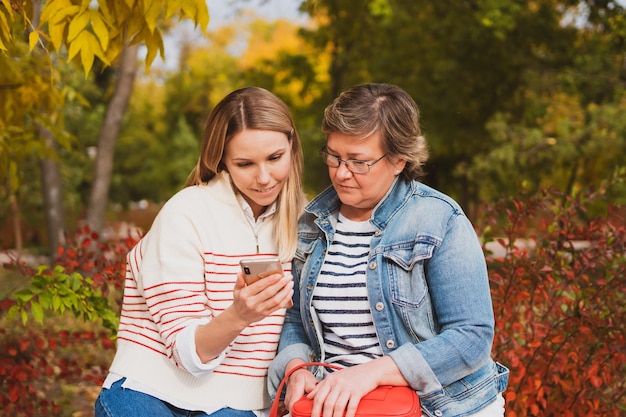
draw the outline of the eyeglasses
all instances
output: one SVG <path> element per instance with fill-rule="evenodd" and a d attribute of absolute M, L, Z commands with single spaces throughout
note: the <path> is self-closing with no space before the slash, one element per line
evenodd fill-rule
<path fill-rule="evenodd" d="M 343 160 L 334 155 L 330 154 L 323 149 L 319 151 L 319 153 L 326 165 L 332 168 L 338 168 L 342 162 L 346 164 L 346 168 L 355 174 L 365 174 L 369 172 L 371 167 L 377 163 L 387 155 L 385 154 L 372 162 L 368 162 L 360 160 L 351 159 L 347 160 Z"/>

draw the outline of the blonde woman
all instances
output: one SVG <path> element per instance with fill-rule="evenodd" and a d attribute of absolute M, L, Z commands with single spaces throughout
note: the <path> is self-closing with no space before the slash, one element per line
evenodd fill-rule
<path fill-rule="evenodd" d="M 116 355 L 95 406 L 96 416 L 184 416 L 247 417 L 262 416 L 270 405 L 266 385 L 267 370 L 275 354 L 286 311 L 294 291 L 289 264 L 295 252 L 297 219 L 303 206 L 301 146 L 294 123 L 286 105 L 269 91 L 255 87 L 246 87 L 230 93 L 211 112 L 204 127 L 200 156 L 185 186 L 164 205 L 146 234 L 127 256 L 127 272 Z M 283 264 L 284 274 L 275 273 L 247 286 L 240 271 L 239 261 L 244 258 L 259 258 L 277 255 Z"/>

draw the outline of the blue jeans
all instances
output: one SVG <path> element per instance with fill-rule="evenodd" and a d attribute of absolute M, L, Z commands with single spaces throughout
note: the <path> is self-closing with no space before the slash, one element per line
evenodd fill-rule
<path fill-rule="evenodd" d="M 208 414 L 200 411 L 190 411 L 181 409 L 150 395 L 129 389 L 122 388 L 122 384 L 126 379 L 121 379 L 113 384 L 109 389 L 103 388 L 95 402 L 95 417 L 126 417 L 130 416 L 137 417 L 214 417 L 257 417 L 252 411 L 239 410 L 228 408 L 223 408 L 212 414 Z"/>

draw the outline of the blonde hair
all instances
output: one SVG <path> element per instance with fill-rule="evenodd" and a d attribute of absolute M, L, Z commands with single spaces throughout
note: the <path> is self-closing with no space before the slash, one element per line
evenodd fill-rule
<path fill-rule="evenodd" d="M 395 85 L 370 83 L 356 86 L 343 92 L 325 109 L 322 129 L 326 136 L 330 133 L 340 133 L 363 138 L 368 137 L 377 131 L 381 132 L 383 147 L 389 158 L 399 157 L 407 161 L 402 173 L 403 177 L 409 180 L 418 180 L 425 175 L 423 167 L 427 160 L 429 154 L 426 139 L 422 134 L 419 122 L 419 111 L 416 103 L 408 93 Z"/>
<path fill-rule="evenodd" d="M 291 144 L 291 162 L 290 173 L 277 201 L 277 210 L 276 243 L 281 260 L 290 261 L 295 253 L 297 242 L 297 223 L 304 206 L 304 194 L 302 188 L 303 159 L 300 141 L 292 118 L 288 108 L 283 101 L 267 90 L 257 87 L 245 87 L 232 92 L 222 99 L 210 113 L 203 128 L 201 148 L 197 164 L 188 177 L 185 186 L 205 184 L 211 181 L 217 173 L 225 169 L 222 159 L 226 145 L 230 139 L 245 129 L 253 129 L 274 131 L 286 134 Z"/>

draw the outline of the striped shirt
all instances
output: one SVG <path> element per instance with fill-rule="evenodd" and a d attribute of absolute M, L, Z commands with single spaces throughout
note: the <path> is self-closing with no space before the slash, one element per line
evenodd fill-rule
<path fill-rule="evenodd" d="M 376 229 L 368 221 L 360 222 L 352 221 L 339 214 L 337 227 L 333 242 L 329 246 L 313 295 L 312 305 L 322 323 L 324 335 L 324 346 L 327 362 L 345 366 L 360 364 L 381 356 L 382 352 L 373 322 L 366 285 L 366 270 L 371 239 Z"/>

